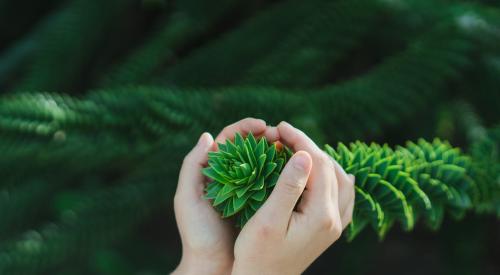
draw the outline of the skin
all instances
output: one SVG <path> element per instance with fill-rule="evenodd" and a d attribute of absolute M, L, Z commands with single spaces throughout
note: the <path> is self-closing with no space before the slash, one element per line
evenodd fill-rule
<path fill-rule="evenodd" d="M 197 144 L 185 158 L 180 172 L 179 181 L 174 201 L 175 214 L 182 242 L 183 250 L 181 262 L 173 274 L 300 274 L 325 250 L 339 238 L 343 229 L 350 223 L 354 204 L 354 177 L 348 174 L 301 131 L 285 122 L 280 123 L 277 127 L 270 127 L 262 120 L 247 118 L 224 128 L 214 141 L 210 134 L 204 132 Z M 258 136 L 264 136 L 270 141 L 279 141 L 292 148 L 296 152 L 285 167 L 270 197 L 237 235 L 234 228 L 228 220 L 223 220 L 208 202 L 202 198 L 207 179 L 201 174 L 201 169 L 207 165 L 207 152 L 217 150 L 217 143 L 233 138 L 236 132 L 246 135 L 250 132 Z M 294 207 L 302 194 L 299 204 Z"/>

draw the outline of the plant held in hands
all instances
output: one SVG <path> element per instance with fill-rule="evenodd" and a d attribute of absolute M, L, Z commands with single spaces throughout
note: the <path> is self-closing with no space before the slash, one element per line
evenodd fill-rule
<path fill-rule="evenodd" d="M 209 167 L 203 169 L 203 173 L 213 180 L 206 188 L 207 193 L 205 198 L 213 200 L 213 205 L 217 210 L 221 212 L 224 218 L 235 216 L 236 220 L 238 226 L 242 227 L 260 207 L 270 194 L 278 179 L 279 175 L 292 153 L 287 147 L 274 144 L 269 144 L 265 138 L 256 139 L 251 133 L 244 139 L 240 134 L 236 134 L 234 142 L 227 140 L 225 144 L 219 144 L 219 151 L 209 153 Z"/>
<path fill-rule="evenodd" d="M 437 139 L 430 143 L 420 139 L 418 143 L 408 142 L 406 147 L 391 148 L 387 145 L 367 144 L 360 142 L 351 143 L 348 147 L 340 142 L 336 149 L 326 145 L 325 151 L 343 167 L 347 172 L 355 175 L 356 179 L 355 185 L 356 199 L 352 222 L 347 229 L 347 238 L 352 239 L 369 224 L 382 238 L 397 220 L 405 230 L 412 230 L 417 219 L 423 219 L 432 228 L 438 228 L 446 211 L 454 218 L 461 218 L 467 209 L 471 208 L 480 200 L 477 183 L 470 176 L 470 159 L 447 143 Z M 221 213 L 223 218 L 235 216 L 237 226 L 243 226 L 261 206 L 270 194 L 284 166 L 293 153 L 287 147 L 268 143 L 265 138 L 256 139 L 251 133 L 245 139 L 237 133 L 233 142 L 228 139 L 225 144 L 219 144 L 219 151 L 209 153 L 208 167 L 203 169 L 203 173 L 214 181 L 208 184 L 206 190 L 206 198 L 213 200 L 213 206 Z"/>

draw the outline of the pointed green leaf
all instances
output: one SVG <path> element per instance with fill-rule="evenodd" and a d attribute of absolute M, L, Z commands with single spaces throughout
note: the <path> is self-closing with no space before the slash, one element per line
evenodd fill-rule
<path fill-rule="evenodd" d="M 265 154 L 266 143 L 267 143 L 265 139 L 263 138 L 262 137 L 256 146 L 255 152 L 255 156 L 259 156 L 263 154 Z"/>
<path fill-rule="evenodd" d="M 257 176 L 257 173 L 256 169 L 254 169 L 251 174 L 248 180 L 249 185 L 250 184 L 253 183 Z"/>
<path fill-rule="evenodd" d="M 266 154 L 261 154 L 258 159 L 258 163 L 257 167 L 258 169 L 258 176 L 261 176 L 262 175 L 262 171 L 265 163 L 266 161 Z"/>
<path fill-rule="evenodd" d="M 239 187 L 230 183 L 226 184 L 224 184 L 224 185 L 221 190 L 220 189 L 219 195 L 225 196 L 225 195 L 233 193 L 233 191 L 237 190 Z"/>
<path fill-rule="evenodd" d="M 253 134 L 250 132 L 248 135 L 246 140 L 247 140 L 250 146 L 251 151 L 255 151 L 256 150 L 257 142 Z"/>
<path fill-rule="evenodd" d="M 224 177 L 223 177 L 210 167 L 208 167 L 202 169 L 202 173 L 206 176 L 214 180 L 224 184 L 229 183 L 228 179 Z"/>
<path fill-rule="evenodd" d="M 232 194 L 230 193 L 223 195 L 220 194 L 222 190 L 221 190 L 215 199 L 213 203 L 214 207 L 215 206 L 219 205 L 224 202 L 228 199 L 232 197 Z"/>
<path fill-rule="evenodd" d="M 235 211 L 234 207 L 234 203 L 230 202 L 226 204 L 226 206 L 223 213 L 223 218 L 226 218 L 234 215 L 238 211 Z"/>
<path fill-rule="evenodd" d="M 253 153 L 253 151 L 250 147 L 249 143 L 245 143 L 244 149 L 245 151 L 245 153 L 251 167 L 254 168 L 256 167 L 257 163 L 255 156 Z"/>
<path fill-rule="evenodd" d="M 263 201 L 266 195 L 266 189 L 264 188 L 260 190 L 255 192 L 252 196 L 252 199 L 258 201 Z"/>
<path fill-rule="evenodd" d="M 266 159 L 269 161 L 273 161 L 276 153 L 276 148 L 275 144 L 270 145 L 266 152 Z"/>
<path fill-rule="evenodd" d="M 252 199 L 251 198 L 248 202 L 249 206 L 255 211 L 256 211 L 262 206 L 264 202 L 263 201 L 259 201 Z"/>
<path fill-rule="evenodd" d="M 247 201 L 251 194 L 249 193 L 247 193 L 240 197 L 233 197 L 232 204 L 233 204 L 233 208 L 235 213 L 241 210 L 245 205 Z"/>
<path fill-rule="evenodd" d="M 206 193 L 204 197 L 207 199 L 214 199 L 216 198 L 219 191 L 221 190 L 222 186 L 222 185 L 216 182 L 211 182 L 213 183 L 209 183 L 206 188 Z"/>
<path fill-rule="evenodd" d="M 244 146 L 244 142 L 243 138 L 240 133 L 236 133 L 235 136 L 235 145 L 241 150 L 243 150 Z"/>
<path fill-rule="evenodd" d="M 281 171 L 283 168 L 284 163 L 284 159 L 280 158 L 279 158 L 277 159 L 276 160 L 276 165 L 277 163 L 276 171 L 281 172 Z"/>
<path fill-rule="evenodd" d="M 373 191 L 377 186 L 381 178 L 381 176 L 377 174 L 371 173 L 369 173 L 366 180 L 364 185 L 360 187 L 368 193 L 372 193 Z"/>
<path fill-rule="evenodd" d="M 260 177 L 252 187 L 252 190 L 259 190 L 263 188 L 265 183 L 264 177 Z"/>
<path fill-rule="evenodd" d="M 241 171 L 242 169 L 243 174 L 245 177 L 249 177 L 252 172 L 252 170 L 249 164 L 248 163 L 244 163 L 240 165 Z"/>
<path fill-rule="evenodd" d="M 267 162 L 263 170 L 263 177 L 267 178 L 274 170 L 277 166 L 277 164 L 272 162 Z"/>
<path fill-rule="evenodd" d="M 265 180 L 269 183 L 267 185 L 270 187 L 274 187 L 276 184 L 279 178 L 279 174 L 276 172 L 274 172 Z"/>
<path fill-rule="evenodd" d="M 226 146 L 228 153 L 232 154 L 233 155 L 237 155 L 238 148 L 237 147 L 234 143 L 229 140 L 226 141 Z M 220 147 L 219 150 L 221 150 Z"/>
<path fill-rule="evenodd" d="M 248 193 L 248 191 L 252 189 L 253 190 L 258 183 L 253 183 L 255 184 L 248 184 L 245 186 L 236 191 L 236 195 L 239 197 L 243 196 L 244 194 Z"/>

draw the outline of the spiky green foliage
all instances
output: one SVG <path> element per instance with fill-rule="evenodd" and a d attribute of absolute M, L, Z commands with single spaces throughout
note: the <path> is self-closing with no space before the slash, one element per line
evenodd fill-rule
<path fill-rule="evenodd" d="M 219 144 L 218 151 L 209 153 L 209 167 L 203 169 L 203 174 L 212 179 L 213 181 L 207 185 L 205 198 L 213 200 L 213 206 L 221 213 L 223 218 L 227 218 L 236 215 L 236 224 L 241 227 L 246 223 L 261 206 L 269 196 L 278 179 L 280 173 L 291 155 L 291 151 L 287 147 L 277 148 L 276 144 L 269 144 L 264 136 L 257 140 L 251 133 L 244 139 L 239 133 L 235 135 L 234 142 L 228 139 L 225 144 Z"/>
<path fill-rule="evenodd" d="M 327 145 L 327 152 L 333 157 L 350 173 L 354 174 L 356 178 L 356 204 L 352 223 L 349 227 L 348 238 L 353 239 L 365 226 L 371 225 L 382 238 L 395 221 L 399 221 L 405 230 L 411 230 L 414 226 L 416 221 L 421 218 L 433 229 L 437 229 L 442 221 L 445 210 L 457 218 L 462 218 L 466 210 L 471 208 L 476 198 L 477 187 L 469 175 L 468 171 L 470 162 L 469 158 L 461 154 L 459 149 L 451 147 L 448 143 L 436 139 L 431 143 L 421 140 L 417 143 L 408 142 L 406 147 L 399 147 L 392 149 L 386 145 L 382 146 L 375 144 L 367 145 L 359 142 L 351 143 L 349 147 L 339 144 L 336 150 Z"/>
<path fill-rule="evenodd" d="M 102 1 L 72 0 L 67 2 L 45 22 L 43 22 L 35 40 L 36 48 L 33 55 L 33 59 L 22 78 L 14 87 L 15 91 L 58 89 L 56 90 L 75 90 L 71 86 L 81 75 L 81 69 L 88 65 L 89 57 L 96 54 L 95 52 L 99 47 L 99 43 L 102 43 L 110 31 L 118 29 L 114 23 L 116 19 L 125 15 L 127 10 L 131 9 L 132 1 L 124 1 L 108 0 Z"/>
<path fill-rule="evenodd" d="M 128 56 L 125 61 L 119 64 L 113 69 L 111 73 L 104 76 L 103 85 L 108 86 L 143 83 L 151 77 L 150 75 L 160 68 L 162 64 L 172 61 L 180 47 L 187 44 L 208 31 L 215 25 L 220 22 L 222 17 L 227 16 L 229 11 L 237 8 L 237 1 L 233 1 L 229 0 L 221 1 L 216 5 L 212 5 L 202 4 L 196 1 L 182 1 L 175 12 L 162 23 L 159 30 L 154 33 L 143 45 Z"/>
<path fill-rule="evenodd" d="M 488 213 L 500 213 L 498 174 L 498 136 L 489 130 L 499 122 L 498 110 L 500 49 L 498 45 L 500 18 L 499 6 L 494 1 L 366 0 L 279 0 L 249 1 L 223 0 L 216 3 L 196 0 L 177 1 L 155 0 L 130 1 L 104 0 L 77 0 L 23 1 L 0 0 L 0 213 L 0 274 L 165 274 L 173 269 L 178 260 L 180 249 L 172 239 L 177 233 L 170 206 L 180 162 L 202 131 L 218 132 L 224 126 L 246 116 L 260 117 L 273 125 L 284 119 L 303 130 L 318 144 L 358 140 L 392 144 L 437 136 L 458 146 L 470 156 L 465 170 L 479 190 L 470 194 L 471 205 L 480 215 L 466 215 L 467 223 L 444 226 L 433 244 L 440 247 L 454 243 L 453 250 L 428 248 L 453 262 L 457 270 L 449 272 L 487 273 L 478 266 L 492 266 L 487 262 L 488 245 L 472 246 L 492 242 L 495 221 Z M 361 234 L 363 239 L 344 247 L 336 259 L 346 268 L 343 273 L 369 273 L 375 266 L 368 264 L 348 267 L 352 259 L 372 259 L 373 245 L 370 234 Z M 419 185 L 428 197 L 432 207 L 459 216 L 462 211 L 446 199 L 435 199 Z M 426 214 L 410 203 L 414 219 L 437 225 L 441 213 Z M 405 240 L 404 247 L 411 246 L 411 238 L 422 239 L 425 230 L 401 237 L 393 230 L 389 243 Z M 467 254 L 458 252 L 465 242 L 451 240 L 459 234 L 468 236 Z M 387 207 L 383 212 L 405 226 L 406 215 L 389 215 Z M 414 153 L 395 148 L 394 152 L 409 160 Z M 455 263 L 478 263 L 471 271 Z"/>
<path fill-rule="evenodd" d="M 481 199 L 475 205 L 478 211 L 488 213 L 496 213 L 497 217 L 500 217 L 500 126 L 497 126 L 486 131 L 485 136 L 483 136 L 474 142 L 472 146 L 472 157 L 474 161 L 472 164 L 472 169 L 473 177 L 477 179 L 477 181 L 484 184 L 478 184 L 478 194 Z"/>

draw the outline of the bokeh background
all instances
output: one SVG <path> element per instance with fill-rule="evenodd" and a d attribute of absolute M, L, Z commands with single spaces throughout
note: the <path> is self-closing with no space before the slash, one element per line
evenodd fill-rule
<path fill-rule="evenodd" d="M 172 209 L 172 200 L 182 159 L 202 131 L 218 132 L 227 124 L 248 116 L 259 117 L 274 125 L 284 119 L 304 130 L 319 144 L 356 141 L 401 144 L 408 140 L 440 138 L 485 161 L 492 182 L 491 199 L 495 204 L 469 211 L 465 218 L 458 221 L 446 216 L 440 229 L 432 230 L 420 223 L 413 232 L 403 232 L 397 225 L 381 241 L 372 230 L 366 230 L 352 242 L 341 241 L 322 255 L 306 273 L 313 274 L 500 274 L 499 172 L 500 74 L 500 3 L 496 1 L 394 0 L 304 1 L 295 0 L 217 1 L 187 0 L 0 0 L 0 274 L 97 274 L 101 275 L 166 274 L 174 269 L 180 258 L 181 249 Z"/>

